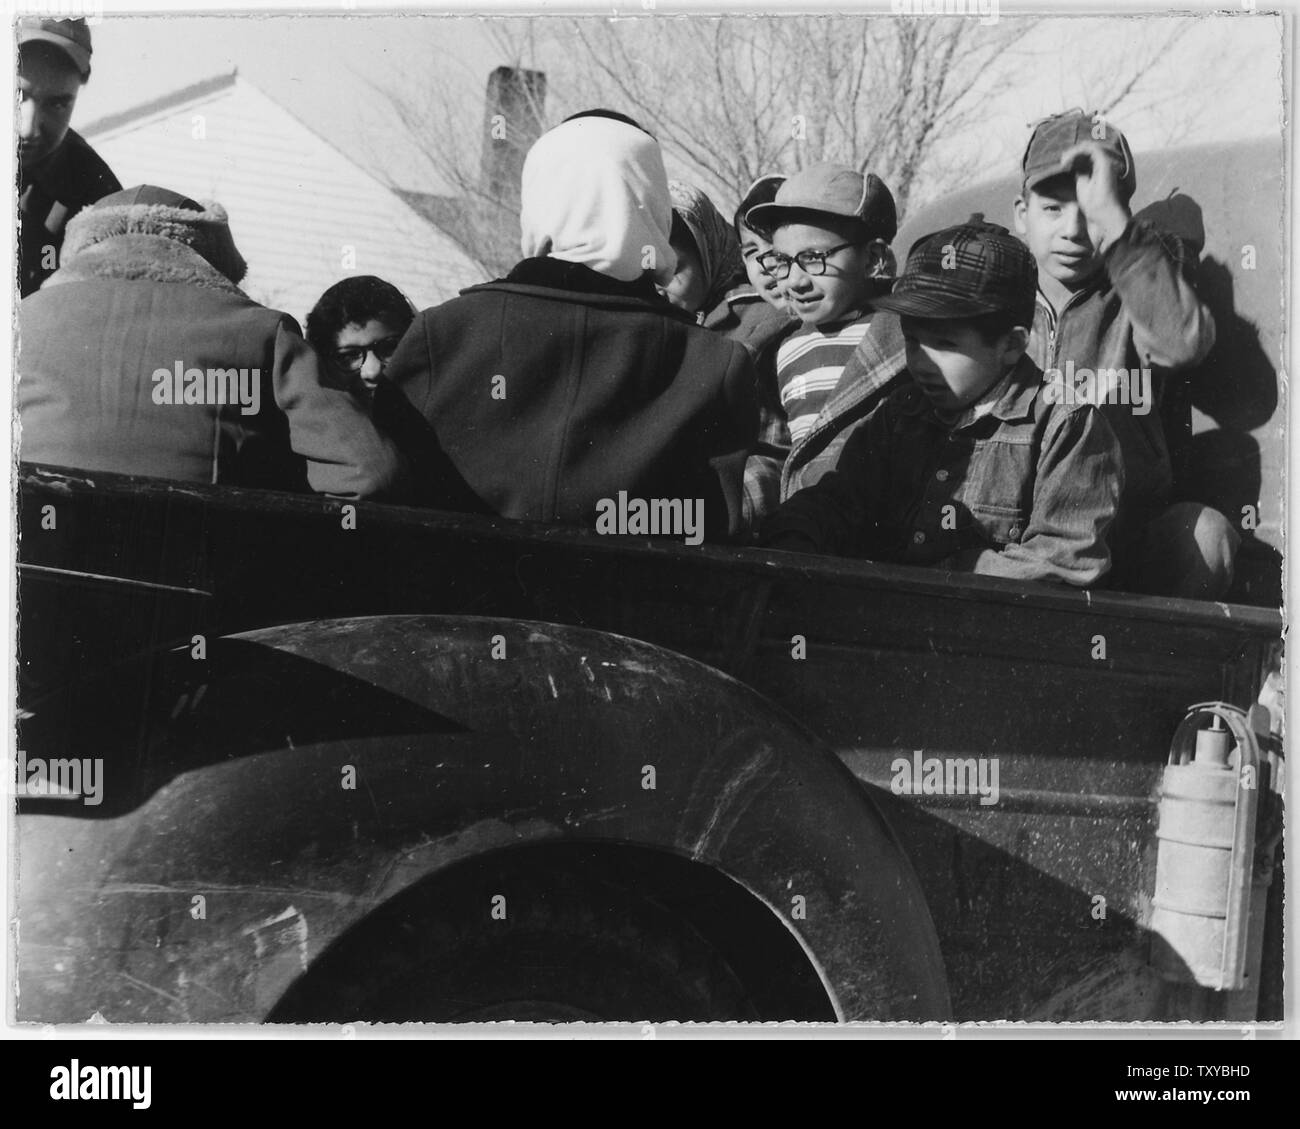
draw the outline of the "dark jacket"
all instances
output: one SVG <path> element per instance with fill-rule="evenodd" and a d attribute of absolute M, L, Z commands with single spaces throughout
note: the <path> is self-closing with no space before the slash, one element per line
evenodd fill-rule
<path fill-rule="evenodd" d="M 985 414 L 962 417 L 953 427 L 939 420 L 922 391 L 910 382 L 896 389 L 845 444 L 836 470 L 791 498 L 765 523 L 764 541 L 776 547 L 799 548 L 1020 579 L 1063 581 L 1076 586 L 1094 585 L 1107 571 L 1110 561 L 1106 537 L 1115 514 L 1122 478 L 1117 439 L 1097 408 L 1086 404 L 1066 408 L 1043 397 L 1040 370 L 1023 357 Z"/>
<path fill-rule="evenodd" d="M 34 292 L 57 267 L 67 223 L 85 207 L 122 187 L 109 167 L 85 140 L 73 130 L 69 130 L 61 144 L 43 160 L 28 168 L 20 168 L 19 201 L 20 229 L 19 262 L 20 295 L 24 297 Z"/>
<path fill-rule="evenodd" d="M 756 361 L 770 355 L 774 370 L 775 354 L 780 342 L 800 325 L 798 319 L 775 308 L 750 287 L 746 285 L 734 289 L 703 318 L 702 325 L 744 345 Z"/>
<path fill-rule="evenodd" d="M 627 490 L 629 498 L 704 499 L 705 535 L 717 539 L 739 529 L 742 467 L 756 430 L 753 368 L 745 348 L 693 324 L 656 295 L 649 280 L 621 283 L 582 266 L 545 257 L 522 261 L 506 279 L 467 289 L 460 297 L 418 315 L 387 366 L 386 377 L 429 422 L 438 443 L 471 492 L 493 512 L 513 518 L 593 525 L 599 502 Z"/>
<path fill-rule="evenodd" d="M 834 469 L 847 440 L 890 391 L 900 386 L 905 377 L 905 348 L 898 316 L 881 310 L 871 314 L 867 334 L 845 368 L 812 427 L 794 446 L 782 411 L 766 412 L 756 450 L 746 466 L 746 492 L 753 528 L 759 527 L 763 518 L 785 500 Z"/>
<path fill-rule="evenodd" d="M 775 308 L 747 285 L 734 289 L 702 320 L 704 326 L 744 345 L 754 361 L 759 420 L 756 445 L 746 464 L 744 479 L 744 520 L 747 528 L 756 528 L 760 520 L 776 506 L 781 466 L 789 450 L 790 441 L 785 412 L 781 404 L 776 372 L 776 360 L 781 343 L 801 325 L 798 319 Z"/>
<path fill-rule="evenodd" d="M 1030 339 L 1029 355 L 1049 377 L 1072 361 L 1075 370 L 1149 370 L 1155 403 L 1146 414 L 1137 413 L 1118 396 L 1100 407 L 1120 442 L 1125 466 L 1124 523 L 1129 528 L 1148 519 L 1169 501 L 1174 483 L 1169 438 L 1178 441 L 1190 436 L 1190 411 L 1185 397 L 1170 395 L 1169 377 L 1201 362 L 1215 342 L 1215 324 L 1209 309 L 1200 301 L 1194 288 L 1195 254 L 1178 239 L 1137 218 L 1105 252 L 1102 269 L 1057 312 L 1040 293 Z"/>
<path fill-rule="evenodd" d="M 17 400 L 21 423 L 21 458 L 31 462 L 179 480 L 282 489 L 306 489 L 349 497 L 381 495 L 393 488 L 400 466 L 395 446 L 377 433 L 360 404 L 347 392 L 322 386 L 315 357 L 290 316 L 258 305 L 193 249 L 177 239 L 137 232 L 93 241 L 69 258 L 41 290 L 20 302 Z M 208 370 L 243 370 L 249 393 L 256 379 L 258 412 L 246 415 L 225 374 L 210 382 Z M 174 403 L 176 383 L 154 377 L 200 369 L 204 375 L 192 402 Z M 78 219 L 83 226 L 98 219 L 93 209 Z"/>

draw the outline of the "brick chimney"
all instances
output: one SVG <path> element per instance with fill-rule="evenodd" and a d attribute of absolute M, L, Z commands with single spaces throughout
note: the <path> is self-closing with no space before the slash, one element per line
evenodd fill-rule
<path fill-rule="evenodd" d="M 542 131 L 542 120 L 546 91 L 546 74 L 540 71 L 502 66 L 494 69 L 488 79 L 485 104 L 481 180 L 484 191 L 499 200 L 517 200 L 523 163 L 527 151 Z"/>

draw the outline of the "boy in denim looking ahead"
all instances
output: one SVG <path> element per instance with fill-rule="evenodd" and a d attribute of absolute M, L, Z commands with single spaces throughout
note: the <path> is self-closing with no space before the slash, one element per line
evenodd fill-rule
<path fill-rule="evenodd" d="M 1045 395 L 1041 372 L 1025 354 L 1036 294 L 1036 266 L 1026 247 L 1006 229 L 974 219 L 923 238 L 914 247 L 892 294 L 871 303 L 901 316 L 910 381 L 888 395 L 874 415 L 847 441 L 835 470 L 782 505 L 764 526 L 764 543 L 775 549 L 843 554 L 999 576 L 1091 586 L 1105 575 L 1111 562 L 1106 540 L 1123 482 L 1118 442 L 1096 406 L 1084 403 L 1068 405 Z"/>

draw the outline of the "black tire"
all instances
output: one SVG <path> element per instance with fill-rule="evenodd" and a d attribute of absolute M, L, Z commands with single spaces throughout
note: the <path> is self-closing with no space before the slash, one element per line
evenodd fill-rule
<path fill-rule="evenodd" d="M 362 933 L 325 954 L 310 979 L 290 990 L 270 1020 L 294 1022 L 669 1021 L 763 1020 L 733 965 L 673 905 L 636 887 L 635 874 L 617 874 L 606 852 L 569 852 L 558 858 L 553 852 L 499 853 L 439 878 L 426 893 L 379 912 Z"/>

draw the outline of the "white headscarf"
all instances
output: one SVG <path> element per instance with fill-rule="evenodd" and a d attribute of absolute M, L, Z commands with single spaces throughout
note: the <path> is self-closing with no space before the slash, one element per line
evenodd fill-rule
<path fill-rule="evenodd" d="M 600 273 L 625 282 L 635 281 L 649 268 L 656 282 L 666 285 L 676 272 L 676 256 L 670 245 L 672 205 L 660 147 L 654 139 L 636 127 L 609 118 L 587 117 L 565 122 L 540 137 L 527 154 L 522 173 L 521 202 L 522 251 L 526 257 L 545 255 L 584 265 Z"/>

